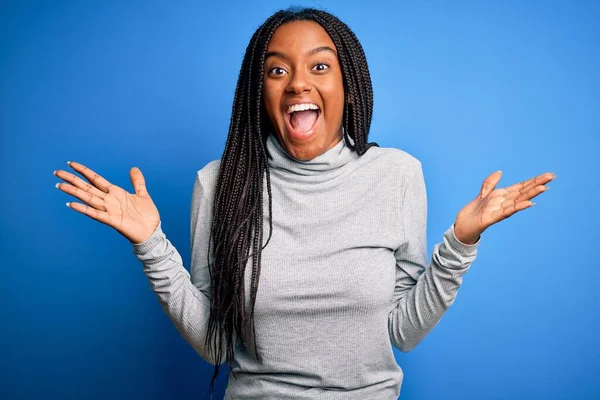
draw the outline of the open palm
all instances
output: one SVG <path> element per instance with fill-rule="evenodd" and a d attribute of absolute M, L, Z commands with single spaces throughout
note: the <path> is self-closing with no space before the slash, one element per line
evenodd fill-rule
<path fill-rule="evenodd" d="M 146 188 L 145 180 L 139 168 L 135 167 L 130 170 L 130 178 L 136 194 L 129 193 L 125 190 L 111 183 L 87 167 L 77 162 L 69 162 L 70 166 L 77 172 L 84 176 L 90 183 L 86 182 L 74 174 L 61 170 L 56 170 L 53 174 L 71 184 L 62 182 L 56 185 L 60 190 L 77 198 L 88 205 L 73 202 L 68 203 L 69 207 L 89 217 L 112 227 L 133 243 L 142 243 L 150 237 L 160 223 L 160 215 Z"/>
<path fill-rule="evenodd" d="M 505 188 L 494 189 L 501 177 L 502 171 L 496 171 L 486 178 L 477 197 L 464 207 L 457 215 L 455 225 L 455 235 L 462 242 L 466 244 L 474 244 L 478 239 L 480 234 L 490 226 L 505 219 L 518 212 L 535 204 L 530 200 L 549 189 L 545 185 L 554 179 L 555 175 L 551 173 L 545 173 L 530 179 L 512 185 Z"/>

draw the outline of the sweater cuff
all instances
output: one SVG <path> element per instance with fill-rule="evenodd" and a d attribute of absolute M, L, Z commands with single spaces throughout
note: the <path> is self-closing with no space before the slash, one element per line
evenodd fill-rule
<path fill-rule="evenodd" d="M 455 236 L 453 231 L 454 226 L 449 227 L 443 235 L 443 241 L 435 245 L 432 258 L 434 263 L 438 266 L 452 270 L 460 270 L 464 272 L 468 269 L 471 264 L 475 259 L 477 254 L 477 248 L 480 241 L 472 245 L 467 245 L 459 241 Z"/>
<path fill-rule="evenodd" d="M 157 227 L 150 237 L 141 243 L 132 243 L 133 247 L 133 252 L 140 255 L 146 253 L 151 250 L 162 240 L 166 237 L 162 230 L 162 221 L 160 221 Z"/>
<path fill-rule="evenodd" d="M 449 245 L 453 247 L 457 251 L 465 256 L 474 255 L 476 254 L 477 247 L 478 247 L 481 241 L 481 235 L 478 239 L 475 244 L 465 244 L 458 240 L 455 234 L 454 227 L 455 225 L 454 222 L 445 234 L 445 235 L 448 240 Z"/>

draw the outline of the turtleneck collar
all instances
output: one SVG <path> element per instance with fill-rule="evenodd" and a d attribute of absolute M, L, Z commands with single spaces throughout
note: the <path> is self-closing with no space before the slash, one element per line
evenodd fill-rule
<path fill-rule="evenodd" d="M 343 166 L 358 157 L 357 153 L 346 145 L 345 139 L 343 137 L 335 146 L 313 159 L 306 161 L 298 160 L 289 155 L 285 149 L 280 144 L 274 134 L 270 134 L 267 139 L 266 146 L 268 153 L 268 161 L 271 171 L 275 173 L 287 176 L 292 175 L 299 177 L 306 176 L 327 178 L 336 176 Z M 350 143 L 354 142 L 349 137 Z"/>

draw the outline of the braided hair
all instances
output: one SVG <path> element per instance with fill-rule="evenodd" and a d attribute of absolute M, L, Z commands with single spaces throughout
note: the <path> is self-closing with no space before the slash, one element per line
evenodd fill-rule
<path fill-rule="evenodd" d="M 231 371 L 234 354 L 234 347 L 243 345 L 249 331 L 255 340 L 254 311 L 261 265 L 261 251 L 268 243 L 272 233 L 272 206 L 271 185 L 265 140 L 274 130 L 263 103 L 263 80 L 265 56 L 268 44 L 276 29 L 282 24 L 294 21 L 314 21 L 324 28 L 337 48 L 346 99 L 342 116 L 343 135 L 347 145 L 361 155 L 377 143 L 366 143 L 372 118 L 373 100 L 372 85 L 365 55 L 357 38 L 347 25 L 327 12 L 310 8 L 291 8 L 274 13 L 254 33 L 247 47 L 236 86 L 228 135 L 220 166 L 214 199 L 213 218 L 210 239 L 214 247 L 212 260 L 208 260 L 211 278 L 210 314 L 206 342 L 214 355 L 215 368 L 210 387 L 211 392 L 224 356 Z M 269 235 L 263 247 L 263 188 L 266 183 L 269 217 Z M 251 256 L 252 261 L 249 316 L 247 311 L 245 299 L 245 270 Z M 260 359 L 259 353 L 255 350 L 256 359 Z"/>

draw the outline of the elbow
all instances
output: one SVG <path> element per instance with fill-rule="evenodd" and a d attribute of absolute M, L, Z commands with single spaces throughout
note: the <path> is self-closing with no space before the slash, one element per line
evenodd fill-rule
<path fill-rule="evenodd" d="M 213 366 L 221 365 L 225 364 L 226 360 L 225 356 L 221 354 L 221 357 L 218 357 L 218 350 L 215 343 L 205 342 L 201 344 L 197 342 L 192 345 L 197 354 L 208 363 Z"/>
<path fill-rule="evenodd" d="M 205 361 L 212 366 L 221 365 L 225 363 L 225 359 L 218 360 L 214 353 L 215 352 L 210 351 L 210 349 L 203 347 L 201 348 L 195 347 L 195 350 L 198 355 Z"/>
<path fill-rule="evenodd" d="M 393 346 L 402 352 L 408 352 L 415 348 L 422 340 L 424 336 L 415 332 L 412 333 L 412 334 L 402 330 L 390 330 L 390 338 Z"/>
<path fill-rule="evenodd" d="M 390 315 L 389 324 L 388 326 L 390 339 L 393 346 L 402 352 L 408 352 L 415 348 L 423 339 L 426 333 L 423 329 L 417 329 L 417 327 L 398 323 L 398 321 Z"/>
<path fill-rule="evenodd" d="M 212 366 L 221 365 L 225 362 L 224 361 L 218 362 L 215 357 L 213 357 L 210 355 L 206 353 L 204 353 L 198 352 L 198 353 L 206 362 Z"/>
<path fill-rule="evenodd" d="M 394 344 L 395 347 L 402 352 L 406 353 L 414 349 L 420 342 L 420 340 L 401 340 Z"/>

